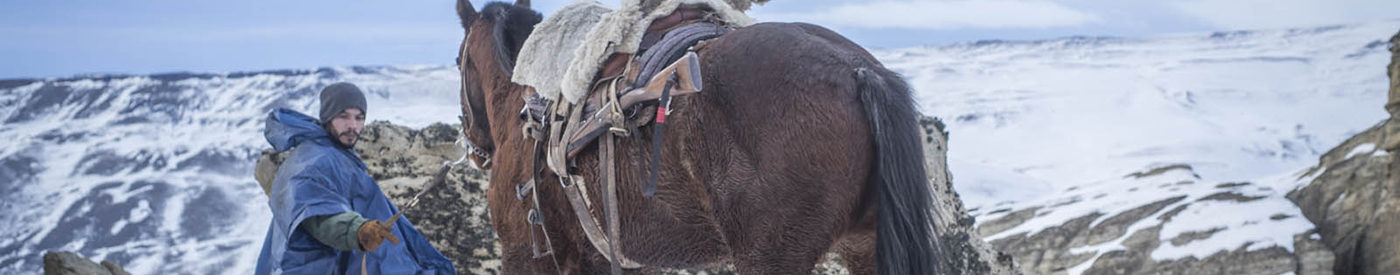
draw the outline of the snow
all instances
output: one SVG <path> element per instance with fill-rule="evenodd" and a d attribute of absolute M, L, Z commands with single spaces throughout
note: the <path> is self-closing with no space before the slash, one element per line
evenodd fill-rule
<path fill-rule="evenodd" d="M 1150 255 L 1158 260 L 1178 259 L 1193 256 L 1198 259 L 1203 259 L 1216 252 L 1238 249 L 1242 243 L 1249 243 L 1249 250 L 1278 246 L 1293 251 L 1293 236 L 1313 228 L 1312 224 L 1302 217 L 1301 212 L 1289 201 L 1280 196 L 1247 203 L 1208 201 L 1191 204 L 1170 223 L 1165 223 L 1160 234 L 1166 240 L 1191 231 L 1207 231 L 1213 229 L 1226 229 L 1211 235 L 1208 239 L 1194 241 L 1178 246 L 1166 241 Z M 1279 213 L 1290 217 L 1275 222 L 1269 218 Z"/>
<path fill-rule="evenodd" d="M 1036 218 L 985 239 L 993 240 L 1021 233 L 1031 234 L 1093 212 L 1103 214 L 1094 224 L 1150 202 L 1184 197 L 1128 227 L 1129 232 L 1161 224 L 1163 244 L 1151 255 L 1157 259 L 1207 255 L 1223 249 L 1292 247 L 1292 237 L 1313 228 L 1284 196 L 1323 172 L 1305 173 L 1325 151 L 1387 116 L 1383 108 L 1388 80 L 1381 71 L 1390 59 L 1384 41 L 1400 27 L 1400 20 L 1349 26 L 1132 38 L 1073 38 L 1020 42 L 988 41 L 872 52 L 886 66 L 906 76 L 924 113 L 943 118 L 950 132 L 949 163 L 955 186 L 979 222 L 996 218 L 995 210 L 1041 207 Z M 0 223 L 12 225 L 0 231 L 0 274 L 21 273 L 37 269 L 38 255 L 49 249 L 77 250 L 84 257 L 118 260 L 134 274 L 195 273 L 251 274 L 270 218 L 265 197 L 250 175 L 259 151 L 269 147 L 261 135 L 264 115 L 275 106 L 315 114 L 318 88 L 338 81 L 352 81 L 368 93 L 369 118 L 413 127 L 456 122 L 459 78 L 451 64 L 377 67 L 346 67 L 287 72 L 194 74 L 187 76 L 113 76 L 47 80 L 0 90 L 0 165 L 18 174 L 0 174 L 0 180 L 16 180 L 0 197 Z M 1177 246 L 1169 242 L 1180 233 L 1225 228 L 1210 237 Z M 1125 237 L 1073 249 L 1100 254 L 1119 249 Z M 1200 199 L 1222 192 L 1260 199 L 1243 202 Z M 1179 164 L 1191 167 L 1143 177 L 1126 175 Z M 1186 209 L 1167 223 L 1156 218 L 1183 205 Z M 1089 261 L 1068 270 L 1077 275 L 1093 264 Z M 1385 154 L 1373 147 L 1353 153 Z M 99 213 L 118 216 L 114 220 L 96 219 Z M 1225 188 L 1216 185 L 1240 182 L 1250 184 Z M 46 105 L 44 97 L 61 97 Z"/>
<path fill-rule="evenodd" d="M 959 163 L 951 164 L 963 169 L 952 171 L 953 179 L 957 185 L 959 196 L 966 201 L 1018 201 L 1032 199 L 1040 195 L 1053 191 L 1051 185 L 1015 171 L 1005 170 L 1001 167 L 976 163 Z M 956 160 L 948 160 L 952 162 L 959 162 Z M 961 186 L 966 183 L 966 187 Z"/>
<path fill-rule="evenodd" d="M 1104 252 L 1127 249 L 1120 243 L 1136 230 L 1161 225 L 1161 244 L 1151 255 L 1154 259 L 1201 258 L 1222 250 L 1259 249 L 1276 246 L 1291 250 L 1294 236 L 1314 228 L 1284 195 L 1323 173 L 1322 169 L 1306 173 L 1327 150 L 1388 116 L 1383 107 L 1389 82 L 1383 71 L 1390 58 L 1385 41 L 1400 28 L 1400 20 L 1357 25 L 1134 38 L 1073 38 L 1023 42 L 989 41 L 874 52 L 888 67 L 905 75 L 917 92 L 916 100 L 925 113 L 943 118 L 950 132 L 948 157 L 956 188 L 978 222 L 993 220 L 1016 210 L 1038 207 L 1037 215 L 1023 224 L 983 238 L 992 241 L 1020 234 L 1034 234 L 1083 215 L 1102 214 L 1093 224 L 1148 203 L 1178 197 L 1182 199 L 1130 225 L 1126 234 L 1115 240 L 1070 249 L 1074 252 Z M 1207 238 L 1176 246 L 1169 241 L 1185 232 L 1214 230 L 1222 229 Z M 1134 178 L 1125 175 L 1174 164 L 1189 165 L 1191 170 L 1172 170 L 1157 176 Z M 1243 202 L 1201 199 L 1224 191 L 1256 199 Z M 1384 154 L 1372 144 L 1357 147 L 1351 154 Z M 1168 223 L 1157 218 L 1178 206 L 1186 208 Z M 1093 259 L 1068 269 L 1071 275 L 1081 273 L 1092 265 Z M 1245 183 L 1249 185 L 1221 188 L 1224 183 Z"/>
<path fill-rule="evenodd" d="M 1370 154 L 1376 151 L 1376 145 L 1373 143 L 1366 143 L 1355 146 L 1343 159 L 1349 159 L 1354 157 L 1358 155 Z"/>
<path fill-rule="evenodd" d="M 368 118 L 414 127 L 456 122 L 458 76 L 452 65 L 332 68 L 318 71 L 210 74 L 190 74 L 186 76 L 111 76 L 71 79 L 48 79 L 0 91 L 0 138 L 8 145 L 0 147 L 0 162 L 33 159 L 32 163 L 0 172 L 0 181 L 18 180 L 10 193 L 0 194 L 5 212 L 0 221 L 13 226 L 0 229 L 5 244 L 0 249 L 0 273 L 18 273 L 39 268 L 39 255 L 48 250 L 72 250 L 87 258 L 117 260 L 135 274 L 190 273 L 251 273 L 271 216 L 266 209 L 267 200 L 250 175 L 259 151 L 269 147 L 262 137 L 263 118 L 272 107 L 287 107 L 314 115 L 319 88 L 340 81 L 354 82 L 366 91 L 370 108 Z"/>

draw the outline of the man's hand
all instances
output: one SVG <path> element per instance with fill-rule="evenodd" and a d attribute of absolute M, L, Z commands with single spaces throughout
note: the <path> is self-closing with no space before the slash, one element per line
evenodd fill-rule
<path fill-rule="evenodd" d="M 393 228 L 388 225 L 384 224 L 378 220 L 371 220 L 363 223 L 358 230 L 358 239 L 362 249 L 365 251 L 372 251 L 378 248 L 386 238 L 396 244 L 400 242 L 391 232 Z"/>

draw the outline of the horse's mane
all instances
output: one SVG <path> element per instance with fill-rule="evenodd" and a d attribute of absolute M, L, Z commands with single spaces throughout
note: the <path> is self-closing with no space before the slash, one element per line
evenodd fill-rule
<path fill-rule="evenodd" d="M 497 58 L 507 74 L 512 72 L 519 50 L 534 29 L 534 25 L 542 21 L 542 15 L 526 7 L 522 7 L 507 3 L 499 2 L 490 2 L 480 12 L 481 16 L 480 20 L 494 24 L 493 39 Z"/>

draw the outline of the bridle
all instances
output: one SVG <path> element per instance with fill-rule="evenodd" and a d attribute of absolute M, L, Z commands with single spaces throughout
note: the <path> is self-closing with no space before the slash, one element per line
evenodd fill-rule
<path fill-rule="evenodd" d="M 461 139 L 462 146 L 471 154 L 483 159 L 483 163 L 478 164 L 479 168 L 484 170 L 489 168 L 492 162 L 493 150 L 486 150 L 474 145 L 466 136 L 467 131 L 475 128 L 475 117 L 469 118 L 466 113 L 458 116 L 461 122 L 463 135 Z M 467 78 L 464 71 L 469 61 L 468 53 L 471 31 L 468 27 L 457 61 L 456 59 L 461 81 L 461 90 L 462 101 L 466 108 L 467 113 L 475 112 L 469 94 L 469 87 L 467 82 Z"/>
<path fill-rule="evenodd" d="M 559 255 L 554 254 L 554 249 L 549 238 L 549 230 L 545 230 L 545 217 L 540 216 L 541 211 L 539 201 L 538 188 L 529 188 L 531 195 L 531 209 L 526 217 L 531 226 L 531 245 L 535 250 L 535 258 L 549 257 L 553 261 L 555 274 L 565 274 L 559 264 Z M 472 28 L 468 27 L 466 31 L 466 38 L 462 38 L 462 50 L 456 59 L 456 66 L 462 74 L 462 97 L 466 107 L 466 112 L 473 115 L 472 98 L 469 94 L 465 71 L 470 59 L 466 54 L 472 41 Z M 485 170 L 490 167 L 492 150 L 484 150 L 474 145 L 466 137 L 466 129 L 475 129 L 476 123 L 476 118 L 470 119 L 464 114 L 457 117 L 462 120 L 462 146 L 469 150 L 469 152 L 486 161 L 481 167 Z M 533 226 L 539 226 L 545 240 L 542 241 L 549 249 L 542 254 L 539 250 L 539 244 L 535 237 Z M 517 186 L 517 198 L 524 202 L 525 196 Z M 535 184 L 535 175 L 539 173 L 532 167 L 531 185 Z M 536 143 L 536 154 L 539 154 L 538 143 Z"/>

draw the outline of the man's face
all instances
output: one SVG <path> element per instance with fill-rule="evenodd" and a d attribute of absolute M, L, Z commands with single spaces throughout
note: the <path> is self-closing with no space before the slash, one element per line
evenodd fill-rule
<path fill-rule="evenodd" d="M 348 108 L 335 116 L 328 124 L 329 131 L 338 142 L 347 147 L 354 147 L 359 135 L 364 127 L 365 121 L 365 116 L 361 110 L 357 108 Z"/>

